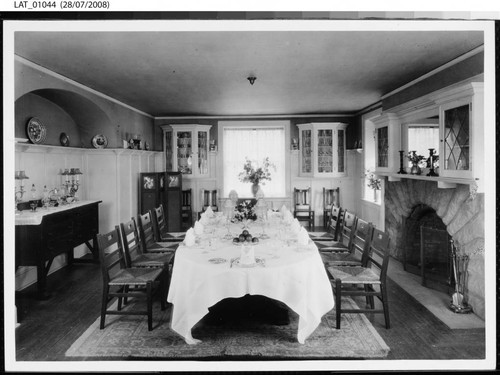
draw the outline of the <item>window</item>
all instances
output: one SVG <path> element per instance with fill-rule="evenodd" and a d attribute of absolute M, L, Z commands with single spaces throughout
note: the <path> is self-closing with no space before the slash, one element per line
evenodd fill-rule
<path fill-rule="evenodd" d="M 247 158 L 259 165 L 260 165 L 267 156 L 276 167 L 276 171 L 271 167 L 271 181 L 266 181 L 260 185 L 265 197 L 282 197 L 286 196 L 285 182 L 285 173 L 286 169 L 285 160 L 286 155 L 285 148 L 285 126 L 267 125 L 261 124 L 257 126 L 253 125 L 234 126 L 224 125 L 222 131 L 223 163 L 223 174 L 224 178 L 223 187 L 224 195 L 227 196 L 231 190 L 236 190 L 239 197 L 252 197 L 251 184 L 241 182 L 238 177 L 243 170 L 243 166 Z"/>

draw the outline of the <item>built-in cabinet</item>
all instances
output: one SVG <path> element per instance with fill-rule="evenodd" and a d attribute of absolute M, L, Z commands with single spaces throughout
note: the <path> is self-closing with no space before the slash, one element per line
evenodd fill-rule
<path fill-rule="evenodd" d="M 180 125 L 164 125 L 160 127 L 163 129 L 165 160 L 165 166 L 167 171 L 177 171 L 182 173 L 186 178 L 199 177 L 209 177 L 209 145 L 210 125 L 184 124 Z"/>
<path fill-rule="evenodd" d="M 346 175 L 346 132 L 347 124 L 341 123 L 308 123 L 306 124 L 298 124 L 299 132 L 299 147 L 300 151 L 299 158 L 299 177 L 341 177 Z"/>
<path fill-rule="evenodd" d="M 384 113 L 373 119 L 375 143 L 376 174 L 389 176 L 389 181 L 396 181 L 402 178 L 407 178 L 438 181 L 438 188 L 454 188 L 457 183 L 473 185 L 475 190 L 481 192 L 483 188 L 484 170 L 484 111 L 483 82 L 468 82 L 444 89 Z M 410 150 L 404 150 L 405 124 L 416 118 L 422 118 L 434 113 L 439 113 L 439 172 L 437 176 L 398 174 L 401 164 L 407 169 L 407 159 L 400 160 L 402 155 L 406 155 Z"/>

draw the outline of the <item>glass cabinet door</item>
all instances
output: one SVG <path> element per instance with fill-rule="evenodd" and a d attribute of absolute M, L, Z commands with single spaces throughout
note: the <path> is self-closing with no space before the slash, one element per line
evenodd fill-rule
<path fill-rule="evenodd" d="M 168 171 L 172 171 L 173 169 L 173 146 L 172 131 L 165 131 L 165 150 L 166 166 L 166 170 Z"/>
<path fill-rule="evenodd" d="M 378 128 L 376 131 L 377 133 L 377 167 L 388 167 L 388 154 L 389 148 L 388 127 L 386 126 Z"/>
<path fill-rule="evenodd" d="M 317 157 L 317 172 L 321 174 L 324 173 L 333 173 L 333 129 L 320 129 L 318 131 L 317 150 L 318 148 Z"/>
<path fill-rule="evenodd" d="M 177 134 L 177 167 L 180 172 L 184 174 L 192 174 L 192 160 L 193 148 L 192 150 L 193 142 L 192 131 L 178 131 Z"/>
<path fill-rule="evenodd" d="M 470 115 L 469 105 L 467 104 L 461 106 L 444 110 L 444 136 L 443 140 L 444 144 L 444 169 L 450 171 L 465 171 L 470 170 Z"/>
<path fill-rule="evenodd" d="M 198 175 L 204 175 L 208 174 L 208 148 L 209 140 L 207 131 L 198 131 L 198 162 L 197 160 L 198 166 Z"/>
<path fill-rule="evenodd" d="M 301 147 L 301 173 L 312 173 L 312 146 L 311 148 L 312 140 L 311 138 L 312 132 L 311 130 L 301 130 L 301 138 L 302 142 Z"/>
<path fill-rule="evenodd" d="M 345 171 L 345 138 L 346 140 L 345 134 L 345 130 L 341 129 L 338 129 L 337 134 L 337 152 L 338 156 L 337 163 L 338 163 L 337 168 L 337 172 L 342 173 L 346 172 Z"/>

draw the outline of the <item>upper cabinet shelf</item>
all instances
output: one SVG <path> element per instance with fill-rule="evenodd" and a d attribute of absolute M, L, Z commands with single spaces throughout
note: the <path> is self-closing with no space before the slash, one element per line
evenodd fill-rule
<path fill-rule="evenodd" d="M 402 105 L 382 114 L 373 120 L 375 127 L 376 174 L 388 176 L 394 180 L 406 178 L 438 181 L 438 186 L 444 188 L 453 187 L 457 184 L 464 184 L 477 185 L 479 192 L 484 192 L 484 99 L 482 82 L 469 82 L 440 90 L 416 101 Z M 436 127 L 435 135 L 436 139 L 429 140 L 429 148 L 437 148 L 436 153 L 439 157 L 438 176 L 432 177 L 421 175 L 398 174 L 401 165 L 406 172 L 411 173 L 406 156 L 401 161 L 401 155 L 407 155 L 409 151 L 414 150 L 414 144 L 409 138 L 409 129 L 414 129 L 419 126 L 431 128 L 429 122 L 434 122 Z M 429 153 L 425 146 L 418 152 L 428 159 Z"/>
<path fill-rule="evenodd" d="M 299 129 L 299 146 L 300 150 L 299 161 L 299 176 L 304 177 L 308 176 L 317 177 L 341 177 L 346 175 L 346 170 L 345 166 L 346 160 L 346 132 L 347 124 L 339 123 L 309 123 L 297 125 Z"/>
<path fill-rule="evenodd" d="M 195 177 L 209 177 L 209 160 L 208 156 L 209 150 L 209 145 L 210 125 L 183 124 L 181 125 L 165 125 L 161 126 L 163 130 L 164 148 L 166 163 L 166 171 L 176 171 L 181 172 L 186 178 Z"/>

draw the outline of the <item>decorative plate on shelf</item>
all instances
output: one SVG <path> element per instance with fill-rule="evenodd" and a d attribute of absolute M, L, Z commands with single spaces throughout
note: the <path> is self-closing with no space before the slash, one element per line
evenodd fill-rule
<path fill-rule="evenodd" d="M 45 126 L 41 123 L 39 119 L 38 119 L 34 117 L 29 120 L 29 121 L 27 125 L 27 134 L 30 141 L 35 144 L 39 144 L 43 142 L 45 140 L 46 136 L 46 130 Z"/>
<path fill-rule="evenodd" d="M 104 135 L 98 134 L 99 135 L 95 135 L 92 140 L 92 144 L 94 148 L 106 148 L 108 144 L 108 140 L 107 139 Z"/>
<path fill-rule="evenodd" d="M 60 141 L 61 145 L 66 147 L 69 146 L 69 136 L 65 133 L 64 132 L 60 134 Z"/>

